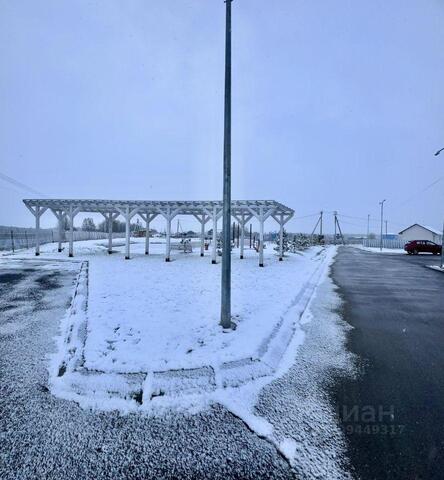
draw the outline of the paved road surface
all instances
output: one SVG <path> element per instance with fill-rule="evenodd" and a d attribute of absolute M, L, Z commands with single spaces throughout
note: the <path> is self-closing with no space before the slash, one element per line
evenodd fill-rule
<path fill-rule="evenodd" d="M 349 453 L 357 474 L 364 479 L 444 479 L 444 274 L 427 269 L 423 265 L 439 263 L 439 257 L 371 253 L 349 248 L 341 248 L 333 268 L 333 278 L 346 302 L 343 313 L 345 319 L 355 328 L 349 335 L 349 348 L 362 358 L 358 381 L 346 380 L 339 382 L 332 393 L 343 428 L 349 442 Z"/>

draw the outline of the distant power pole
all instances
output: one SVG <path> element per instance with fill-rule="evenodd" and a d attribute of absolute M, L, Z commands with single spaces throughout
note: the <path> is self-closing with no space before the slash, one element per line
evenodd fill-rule
<path fill-rule="evenodd" d="M 384 199 L 383 201 L 379 202 L 379 203 L 381 207 L 381 213 L 380 230 L 380 251 L 382 251 L 383 247 L 383 213 L 384 203 L 386 200 Z"/>
<path fill-rule="evenodd" d="M 322 236 L 323 232 L 323 211 L 321 211 L 320 214 L 320 236 Z"/>
<path fill-rule="evenodd" d="M 368 214 L 367 219 L 367 239 L 369 239 L 370 229 L 370 214 Z"/>
<path fill-rule="evenodd" d="M 334 211 L 334 245 L 336 245 L 337 233 L 337 211 Z"/>
<path fill-rule="evenodd" d="M 343 245 L 345 245 L 345 242 L 343 234 L 340 226 L 339 221 L 337 217 L 338 216 L 338 212 L 336 210 L 334 213 L 334 237 L 335 235 L 334 243 L 336 246 L 337 230 L 338 228 L 341 239 Z"/>
<path fill-rule="evenodd" d="M 230 328 L 232 324 L 231 319 L 231 213 L 231 6 L 232 0 L 225 0 L 226 6 L 225 64 L 225 94 L 224 117 L 224 153 L 223 184 L 223 237 L 222 260 L 221 304 L 221 314 L 220 323 L 223 328 Z"/>

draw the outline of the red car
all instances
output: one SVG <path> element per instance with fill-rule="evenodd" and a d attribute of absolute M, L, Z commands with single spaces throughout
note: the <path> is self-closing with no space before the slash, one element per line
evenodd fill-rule
<path fill-rule="evenodd" d="M 430 241 L 426 240 L 414 240 L 406 243 L 404 249 L 408 254 L 412 254 L 416 255 L 419 253 L 431 253 L 434 255 L 440 255 L 441 253 L 442 246 Z"/>

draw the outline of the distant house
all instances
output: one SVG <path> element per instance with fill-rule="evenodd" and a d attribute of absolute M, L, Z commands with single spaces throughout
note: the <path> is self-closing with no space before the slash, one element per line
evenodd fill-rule
<path fill-rule="evenodd" d="M 412 240 L 428 240 L 439 244 L 442 243 L 442 232 L 432 227 L 424 226 L 416 223 L 399 232 L 400 238 L 406 242 Z"/>

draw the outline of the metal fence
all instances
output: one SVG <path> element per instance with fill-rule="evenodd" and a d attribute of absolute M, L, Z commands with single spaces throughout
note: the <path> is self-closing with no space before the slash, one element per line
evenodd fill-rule
<path fill-rule="evenodd" d="M 404 240 L 400 239 L 384 239 L 383 238 L 382 243 L 383 248 L 388 249 L 403 249 L 406 242 Z M 381 245 L 380 239 L 376 238 L 374 239 L 364 239 L 362 244 L 364 247 L 379 248 L 380 248 L 380 243 Z"/>
<path fill-rule="evenodd" d="M 0 251 L 3 250 L 13 251 L 35 247 L 36 243 L 36 230 L 16 227 L 0 227 Z M 73 232 L 73 240 L 76 241 L 102 239 L 108 238 L 108 233 L 104 232 L 99 232 L 77 231 L 77 230 Z M 40 229 L 39 236 L 40 244 L 54 243 L 59 241 L 59 234 L 58 229 Z M 62 232 L 61 242 L 65 242 L 69 240 L 70 232 Z M 113 232 L 113 238 L 121 238 L 125 236 L 125 234 L 120 232 Z"/>

